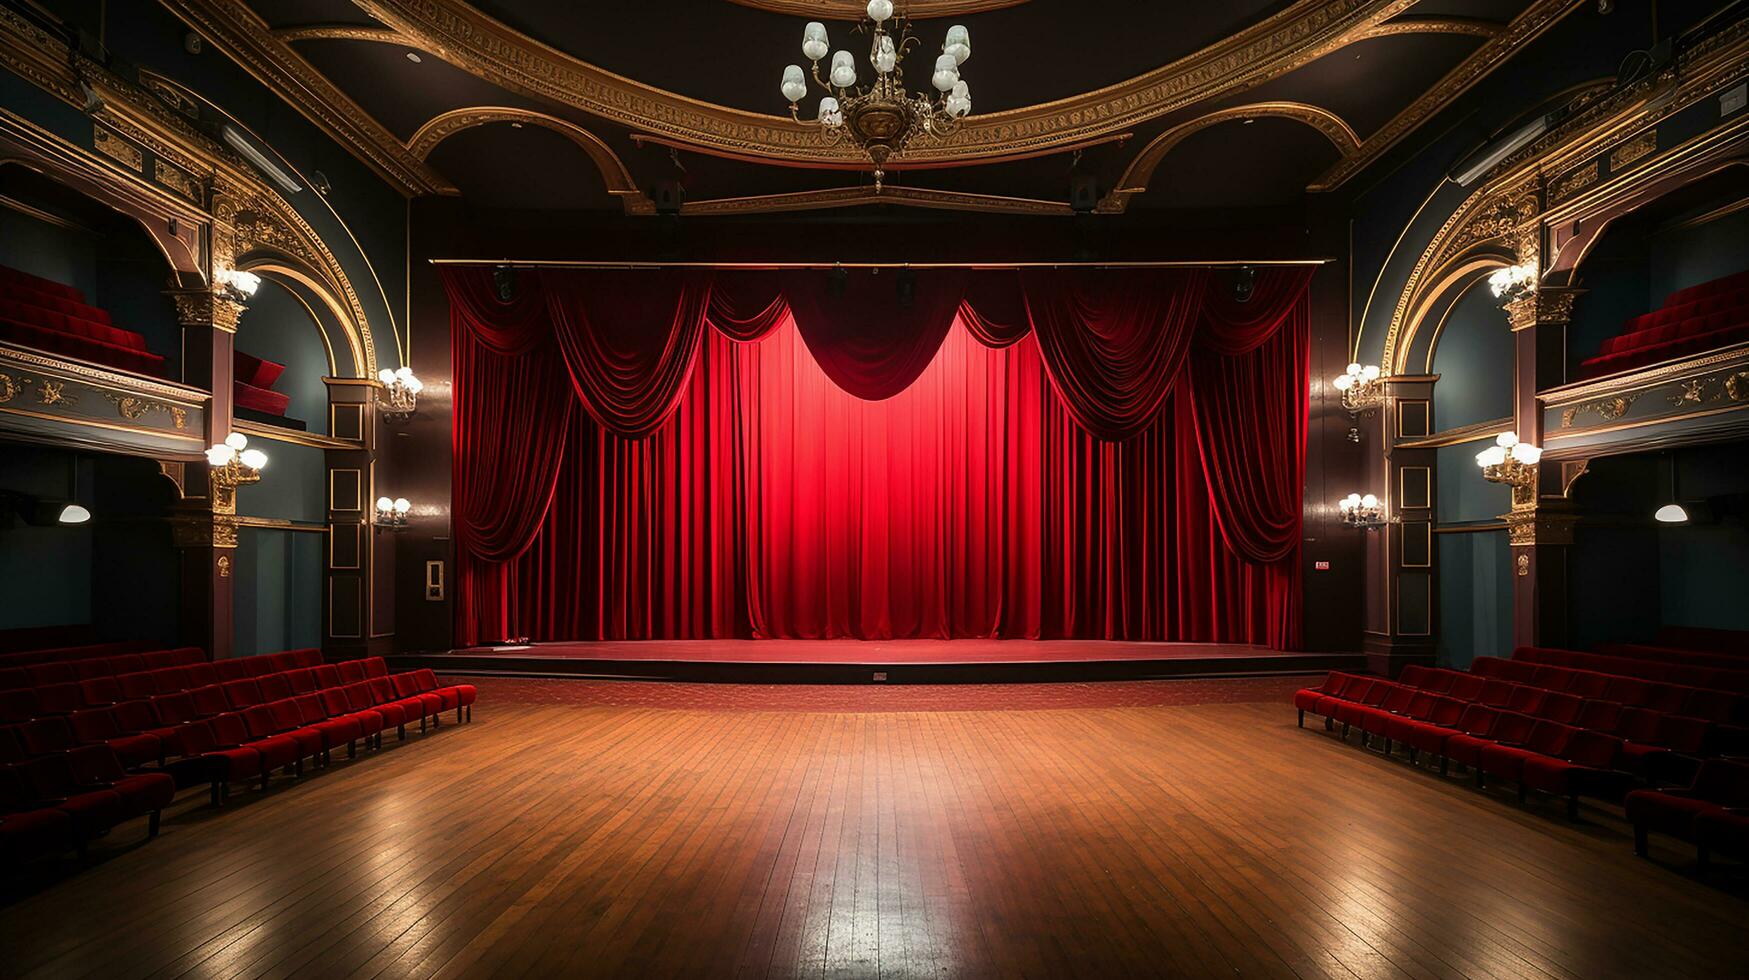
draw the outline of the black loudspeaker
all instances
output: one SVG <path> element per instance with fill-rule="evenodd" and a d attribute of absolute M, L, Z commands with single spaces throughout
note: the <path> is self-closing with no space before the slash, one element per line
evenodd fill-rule
<path fill-rule="evenodd" d="M 512 300 L 515 294 L 516 284 L 516 273 L 514 268 L 507 266 L 500 266 L 493 269 L 493 282 L 497 297 L 500 302 L 508 302 Z"/>
<path fill-rule="evenodd" d="M 1091 213 L 1095 211 L 1100 198 L 1099 182 L 1096 174 L 1076 171 L 1070 174 L 1070 206 L 1073 211 L 1079 213 Z"/>
<path fill-rule="evenodd" d="M 652 199 L 658 214 L 676 215 L 681 212 L 684 198 L 684 190 L 678 180 L 660 180 L 652 188 Z"/>
<path fill-rule="evenodd" d="M 1252 267 L 1244 266 L 1235 271 L 1232 284 L 1234 302 L 1245 303 L 1251 299 L 1254 291 L 1256 274 Z"/>

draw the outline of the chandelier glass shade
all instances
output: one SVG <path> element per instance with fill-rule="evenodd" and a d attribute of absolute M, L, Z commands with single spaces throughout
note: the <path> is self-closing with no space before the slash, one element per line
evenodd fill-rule
<path fill-rule="evenodd" d="M 820 67 L 830 48 L 826 27 L 822 22 L 809 22 L 804 29 L 801 51 L 812 67 L 808 70 L 793 64 L 784 68 L 779 87 L 796 122 L 803 122 L 800 104 L 808 92 L 810 78 L 822 93 L 813 122 L 825 143 L 856 147 L 871 160 L 877 191 L 883 186 L 887 161 L 915 143 L 937 142 L 952 135 L 972 109 L 970 87 L 959 71 L 971 52 L 969 34 L 963 25 L 950 27 L 929 75 L 934 94 L 908 92 L 904 85 L 903 64 L 922 42 L 912 33 L 909 18 L 895 12 L 891 0 L 869 0 L 866 19 L 854 29 L 869 36 L 868 61 L 874 75 L 865 85 L 859 78 L 856 57 L 844 48 L 832 53 L 824 77 Z"/>
<path fill-rule="evenodd" d="M 1340 393 L 1343 407 L 1351 413 L 1374 407 L 1382 400 L 1381 369 L 1377 366 L 1352 363 L 1347 366 L 1346 372 L 1332 380 L 1332 386 Z"/>
<path fill-rule="evenodd" d="M 1344 524 L 1354 527 L 1370 528 L 1382 526 L 1385 522 L 1382 503 L 1374 494 L 1366 494 L 1352 493 L 1338 501 L 1340 516 Z"/>

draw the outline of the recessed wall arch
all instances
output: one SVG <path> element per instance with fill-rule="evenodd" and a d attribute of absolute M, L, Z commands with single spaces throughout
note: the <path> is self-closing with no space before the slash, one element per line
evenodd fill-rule
<path fill-rule="evenodd" d="M 1414 374 L 1410 367 L 1418 346 L 1425 351 L 1424 362 L 1431 366 L 1438 333 L 1451 309 L 1470 287 L 1494 270 L 1514 264 L 1512 257 L 1500 251 L 1487 251 L 1470 255 L 1453 263 L 1429 279 L 1428 285 L 1418 296 L 1405 315 L 1404 325 L 1389 364 L 1384 366 L 1387 374 Z M 1418 336 L 1431 321 L 1433 329 L 1424 345 L 1417 345 Z M 1509 328 L 1503 312 L 1500 324 L 1502 331 Z"/>
<path fill-rule="evenodd" d="M 1290 119 L 1311 127 L 1329 139 L 1341 155 L 1346 156 L 1359 150 L 1360 140 L 1350 125 L 1334 112 L 1309 104 L 1285 101 L 1270 101 L 1231 107 L 1208 113 L 1172 126 L 1158 135 L 1133 158 L 1115 187 L 1100 203 L 1101 211 L 1122 211 L 1132 195 L 1145 193 L 1155 171 L 1168 154 L 1184 140 L 1197 132 L 1219 124 L 1264 117 L 1276 117 Z"/>
<path fill-rule="evenodd" d="M 1584 222 L 1571 222 L 1572 234 L 1565 236 L 1556 235 L 1558 243 L 1554 248 L 1544 276 L 1545 284 L 1560 286 L 1573 286 L 1578 284 L 1584 261 L 1615 223 L 1634 214 L 1679 190 L 1734 167 L 1749 167 L 1749 157 L 1740 156 L 1718 161 L 1707 167 L 1678 170 L 1663 178 L 1640 187 L 1634 194 L 1596 214 L 1588 215 Z"/>
<path fill-rule="evenodd" d="M 494 123 L 507 122 L 514 124 L 539 126 L 564 136 L 580 148 L 595 165 L 609 194 L 620 197 L 627 213 L 654 213 L 654 206 L 637 186 L 619 156 L 598 135 L 575 123 L 540 111 L 504 106 L 474 106 L 448 111 L 430 119 L 415 132 L 407 144 L 408 150 L 421 161 L 427 160 L 435 148 L 447 138 L 465 130 Z"/>
<path fill-rule="evenodd" d="M 297 260 L 286 256 L 259 252 L 240 257 L 236 268 L 260 275 L 285 287 L 310 311 L 313 323 L 322 340 L 333 376 L 368 377 L 368 362 L 362 339 L 349 314 L 349 309 L 316 273 Z M 336 345 L 330 332 L 339 332 L 344 346 Z M 345 353 L 344 361 L 339 355 L 343 349 Z M 330 319 L 324 320 L 324 311 Z"/>

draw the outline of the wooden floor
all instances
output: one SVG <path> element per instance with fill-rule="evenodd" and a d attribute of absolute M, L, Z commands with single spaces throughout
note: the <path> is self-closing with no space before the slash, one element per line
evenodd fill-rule
<path fill-rule="evenodd" d="M 140 826 L 121 827 L 100 860 L 0 909 L 0 973 L 9 976 L 966 976 L 1739 977 L 1749 959 L 1749 904 L 1726 887 L 1693 879 L 1674 846 L 1637 861 L 1624 831 L 1595 811 L 1576 827 L 1552 803 L 1524 812 L 1508 800 L 1295 727 L 1286 703 L 1078 709 L 885 712 L 765 711 L 491 703 L 483 699 L 472 725 L 453 728 L 212 812 L 197 793 L 178 803 L 157 842 L 127 848 Z"/>

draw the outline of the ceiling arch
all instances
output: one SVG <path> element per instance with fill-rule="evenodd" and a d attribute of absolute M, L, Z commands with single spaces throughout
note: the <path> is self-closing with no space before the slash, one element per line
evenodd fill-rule
<path fill-rule="evenodd" d="M 408 139 L 407 148 L 419 160 L 426 161 L 439 143 L 459 132 L 487 124 L 507 122 L 516 125 L 535 125 L 567 137 L 587 154 L 600 172 L 608 193 L 620 197 L 628 213 L 654 213 L 653 205 L 638 187 L 621 159 L 602 139 L 582 126 L 539 111 L 507 106 L 475 106 L 445 112 L 427 121 Z"/>
<path fill-rule="evenodd" d="M 1176 146 L 1193 134 L 1219 124 L 1262 117 L 1280 117 L 1303 123 L 1327 137 L 1343 157 L 1353 153 L 1361 146 L 1358 136 L 1342 118 L 1327 110 L 1303 103 L 1281 101 L 1248 104 L 1219 110 L 1179 123 L 1158 135 L 1134 157 L 1111 193 L 1101 202 L 1100 211 L 1123 211 L 1132 195 L 1145 193 L 1156 168 Z"/>

